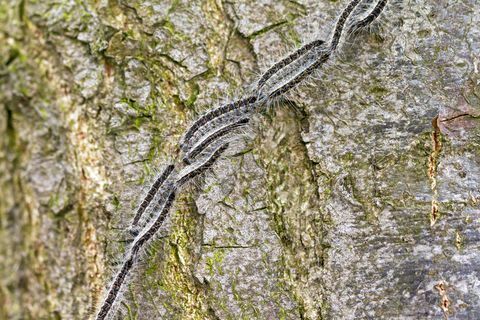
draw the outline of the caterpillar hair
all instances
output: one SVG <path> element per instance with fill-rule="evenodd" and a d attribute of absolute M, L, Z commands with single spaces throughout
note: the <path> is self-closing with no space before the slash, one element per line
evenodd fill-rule
<path fill-rule="evenodd" d="M 309 43 L 295 52 L 291 55 L 272 66 L 260 79 L 258 83 L 257 90 L 259 95 L 262 99 L 273 100 L 281 96 L 289 91 L 314 72 L 329 59 L 332 53 L 336 50 L 343 32 L 344 27 L 351 14 L 362 0 L 352 0 L 342 12 L 336 23 L 332 38 L 329 45 L 326 49 L 323 41 L 319 40 Z"/>
<path fill-rule="evenodd" d="M 379 0 L 376 5 L 374 9 L 363 19 L 359 21 L 353 22 L 349 28 L 348 33 L 348 34 L 352 34 L 356 32 L 369 26 L 372 22 L 376 20 L 386 7 L 388 1 L 386 0 Z"/>
<path fill-rule="evenodd" d="M 343 11 L 340 17 L 338 18 L 334 31 L 330 44 L 330 49 L 332 52 L 335 51 L 339 43 L 340 39 L 342 35 L 343 29 L 350 15 L 357 6 L 362 0 L 352 0 Z"/>
<path fill-rule="evenodd" d="M 206 136 L 211 134 L 212 131 L 215 131 L 224 126 L 233 122 L 235 122 L 243 118 L 250 117 L 252 116 L 256 107 L 252 106 L 253 107 L 248 109 L 242 108 L 236 109 L 220 116 L 212 120 L 205 124 L 193 135 L 188 144 L 185 145 L 183 149 L 183 154 L 186 154 L 190 150 L 200 141 Z"/>
<path fill-rule="evenodd" d="M 191 165 L 186 168 L 187 169 L 193 166 L 193 168 L 184 173 L 180 178 L 176 181 L 175 186 L 179 188 L 187 182 L 202 173 L 206 171 L 225 151 L 228 147 L 230 143 L 223 143 L 220 147 L 216 148 L 213 152 L 204 162 L 199 164 L 195 166 Z"/>
<path fill-rule="evenodd" d="M 328 60 L 330 56 L 330 52 L 325 52 L 320 57 L 309 66 L 302 71 L 294 78 L 277 88 L 268 95 L 269 99 L 274 99 L 286 93 L 297 85 L 301 82 L 308 76 L 312 74 L 318 68 Z"/>
<path fill-rule="evenodd" d="M 227 104 L 221 105 L 205 113 L 192 123 L 181 139 L 179 145 L 183 153 L 184 168 L 179 172 L 180 165 L 169 164 L 153 182 L 136 211 L 131 224 L 131 230 L 135 236 L 132 245 L 127 249 L 118 272 L 114 274 L 113 281 L 106 292 L 105 298 L 96 316 L 96 320 L 103 320 L 114 316 L 125 285 L 130 279 L 129 274 L 134 273 L 136 265 L 141 265 L 141 258 L 149 251 L 144 249 L 164 225 L 169 213 L 182 186 L 208 170 L 225 152 L 234 142 L 240 142 L 241 129 L 250 123 L 253 112 L 259 111 L 261 106 L 277 102 L 279 98 L 298 86 L 304 80 L 322 67 L 330 58 L 334 59 L 345 43 L 340 43 L 346 27 L 349 35 L 369 26 L 384 12 L 388 2 L 390 7 L 396 2 L 385 0 L 349 0 L 347 5 L 336 20 L 329 44 L 320 39 L 309 42 L 268 68 L 254 85 L 250 96 Z M 363 8 L 359 7 L 359 3 L 369 3 Z M 177 159 L 175 163 L 181 162 Z"/>
<path fill-rule="evenodd" d="M 169 191 L 173 186 L 175 182 L 175 177 L 172 175 L 169 180 L 162 187 L 162 189 L 155 205 L 151 205 L 151 208 L 148 213 L 150 214 L 144 214 L 139 222 L 135 228 L 130 229 L 130 234 L 136 237 L 146 225 L 148 225 L 161 209 L 163 205 L 167 200 L 169 193 Z"/>
<path fill-rule="evenodd" d="M 214 131 L 196 143 L 184 156 L 183 160 L 186 164 L 190 164 L 193 159 L 215 141 L 237 129 L 247 125 L 251 119 L 248 118 L 242 118 L 235 122 L 226 125 Z"/>
<path fill-rule="evenodd" d="M 174 202 L 176 194 L 176 188 L 172 187 L 169 191 L 169 195 L 166 202 L 165 202 L 159 215 L 154 223 L 148 227 L 148 229 L 138 236 L 130 250 L 126 260 L 124 262 L 121 269 L 117 274 L 114 281 L 111 286 L 103 303 L 97 315 L 96 320 L 105 320 L 115 303 L 117 297 L 129 273 L 138 257 L 138 254 L 143 245 L 151 239 L 162 225 L 166 217 Z"/>
<path fill-rule="evenodd" d="M 163 224 L 167 216 L 169 211 L 173 205 L 176 197 L 177 188 L 174 186 L 167 191 L 168 195 L 166 196 L 166 200 L 161 210 L 154 223 L 148 226 L 144 232 L 138 236 L 133 245 L 131 251 L 133 254 L 137 255 L 139 251 L 143 246 L 146 243 L 154 236 Z"/>
<path fill-rule="evenodd" d="M 276 63 L 267 70 L 258 81 L 257 86 L 257 90 L 261 89 L 266 82 L 270 78 L 281 69 L 288 65 L 301 56 L 306 54 L 309 50 L 323 46 L 324 42 L 323 40 L 315 40 L 308 43 L 297 50 L 283 59 Z"/>
<path fill-rule="evenodd" d="M 149 205 L 164 183 L 168 178 L 174 169 L 174 165 L 170 164 L 163 171 L 154 182 L 148 191 L 147 194 L 139 206 L 132 222 L 133 227 L 137 226 L 138 222 Z"/>
<path fill-rule="evenodd" d="M 314 48 L 288 65 L 280 69 L 267 80 L 259 91 L 259 95 L 263 99 L 267 101 L 276 97 L 281 93 L 287 92 L 289 90 L 277 90 L 281 88 L 286 88 L 290 89 L 294 87 L 309 74 L 313 72 L 315 68 L 319 67 L 324 62 L 318 62 L 329 58 L 330 52 L 327 48 Z"/>
<path fill-rule="evenodd" d="M 128 257 L 124 262 L 121 269 L 111 286 L 96 318 L 96 320 L 101 320 L 105 319 L 112 308 L 126 278 L 132 268 L 140 250 L 156 233 L 159 230 L 168 214 L 169 211 L 175 201 L 177 189 L 190 180 L 207 170 L 223 153 L 227 149 L 229 144 L 225 143 L 215 150 L 206 160 L 185 173 L 166 191 L 167 193 L 166 199 L 161 210 L 154 223 L 146 227 L 144 231 L 136 238 L 127 256 Z"/>
<path fill-rule="evenodd" d="M 247 108 L 253 104 L 257 101 L 257 96 L 251 96 L 244 99 L 239 100 L 216 108 L 208 112 L 196 120 L 186 132 L 180 142 L 180 148 L 185 152 L 191 142 L 190 141 L 196 132 L 202 127 L 209 122 L 227 113 L 239 108 L 247 107 Z"/>
<path fill-rule="evenodd" d="M 130 255 L 127 260 L 125 260 L 120 271 L 116 276 L 114 281 L 111 286 L 106 298 L 101 307 L 97 315 L 96 320 L 102 320 L 106 318 L 109 312 L 112 308 L 115 302 L 117 296 L 121 289 L 121 287 L 134 263 L 134 256 Z"/>

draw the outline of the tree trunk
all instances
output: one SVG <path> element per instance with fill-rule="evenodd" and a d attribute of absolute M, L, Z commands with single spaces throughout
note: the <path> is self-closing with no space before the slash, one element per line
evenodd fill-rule
<path fill-rule="evenodd" d="M 124 291 L 116 319 L 480 319 L 480 4 L 474 0 L 441 0 L 429 3 L 415 0 L 405 3 L 391 2 L 381 19 L 384 27 L 361 33 L 340 47 L 340 52 L 309 83 L 301 86 L 287 101 L 274 104 L 256 118 L 250 141 L 215 165 L 203 179 L 183 189 L 166 227 L 151 245 Z M 0 319 L 84 319 L 94 315 L 125 250 L 129 236 L 125 229 L 155 172 L 178 157 L 178 138 L 198 114 L 229 99 L 240 97 L 263 69 L 301 43 L 319 36 L 326 40 L 336 18 L 348 1 L 193 1 L 177 0 L 43 1 L 14 0 L 0 2 Z"/>

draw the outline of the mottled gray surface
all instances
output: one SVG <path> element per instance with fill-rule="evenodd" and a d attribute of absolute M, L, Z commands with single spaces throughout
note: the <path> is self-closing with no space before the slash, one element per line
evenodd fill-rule
<path fill-rule="evenodd" d="M 480 179 L 480 6 L 477 0 L 441 0 L 434 3 L 407 1 L 390 5 L 381 30 L 361 34 L 341 48 L 340 54 L 290 97 L 291 103 L 276 104 L 256 119 L 251 141 L 236 148 L 239 153 L 219 162 L 203 180 L 185 188 L 167 225 L 135 272 L 116 318 L 137 319 L 472 319 L 480 318 Z M 85 319 L 96 308 L 124 250 L 127 233 L 123 231 L 153 174 L 179 153 L 176 144 L 182 132 L 199 113 L 233 97 L 238 97 L 269 64 L 305 41 L 318 37 L 325 39 L 345 1 L 90 1 L 18 1 L 0 1 L 0 270 L 0 319 Z"/>

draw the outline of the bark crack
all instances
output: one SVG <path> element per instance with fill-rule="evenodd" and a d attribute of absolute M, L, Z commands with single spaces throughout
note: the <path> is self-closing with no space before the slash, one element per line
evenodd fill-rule
<path fill-rule="evenodd" d="M 434 287 L 438 292 L 440 296 L 440 307 L 442 310 L 444 314 L 445 319 L 448 319 L 448 315 L 451 311 L 450 307 L 451 303 L 447 295 L 447 291 L 445 283 L 441 281 Z"/>
<path fill-rule="evenodd" d="M 428 175 L 430 182 L 430 186 L 432 191 L 431 210 L 429 215 L 430 225 L 432 226 L 436 223 L 440 216 L 438 201 L 438 188 L 437 184 L 438 168 L 438 164 L 441 153 L 442 148 L 441 135 L 440 129 L 438 125 L 438 115 L 432 121 L 433 130 L 430 136 L 431 138 L 432 149 L 428 161 Z"/>

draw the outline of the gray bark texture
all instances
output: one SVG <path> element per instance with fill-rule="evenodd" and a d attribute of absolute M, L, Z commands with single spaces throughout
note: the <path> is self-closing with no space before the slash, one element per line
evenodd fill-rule
<path fill-rule="evenodd" d="M 116 319 L 480 319 L 480 4 L 479 0 L 391 1 L 380 25 L 342 44 L 336 57 L 288 97 L 255 117 L 249 140 L 212 167 L 208 174 L 182 190 L 165 228 L 148 249 L 124 291 Z M 85 319 L 95 315 L 125 250 L 129 236 L 125 229 L 154 174 L 179 155 L 177 144 L 182 133 L 201 112 L 241 95 L 266 67 L 306 41 L 319 37 L 326 40 L 346 1 L 224 0 L 0 0 L 0 319 Z"/>

